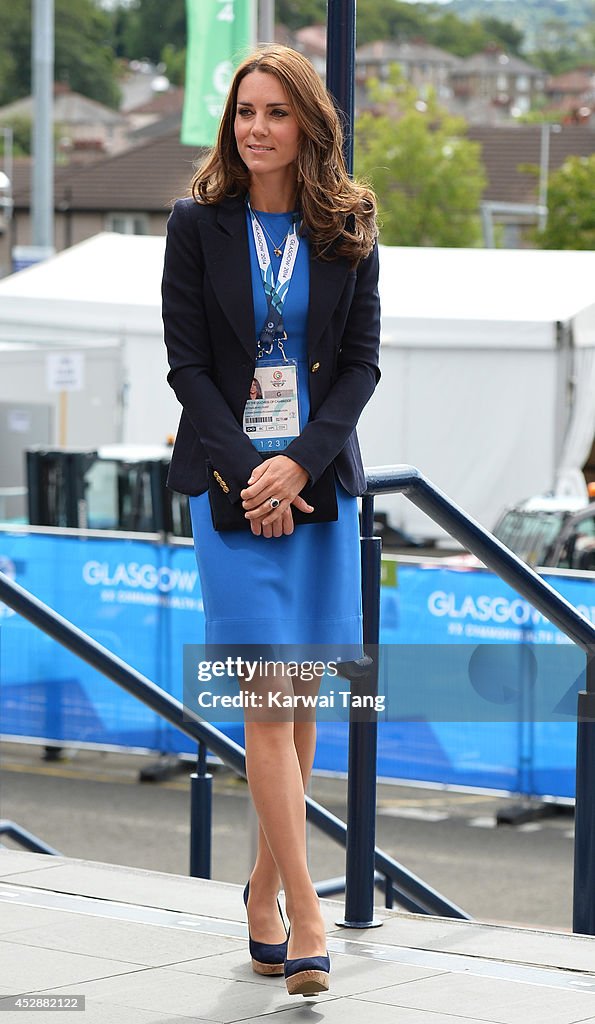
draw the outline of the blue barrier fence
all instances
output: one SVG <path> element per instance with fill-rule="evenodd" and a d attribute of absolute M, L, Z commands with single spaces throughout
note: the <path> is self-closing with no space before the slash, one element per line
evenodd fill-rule
<path fill-rule="evenodd" d="M 435 720 L 427 707 L 417 716 L 404 714 L 399 721 L 378 722 L 378 776 L 510 790 L 531 795 L 574 796 L 576 729 L 576 692 L 583 686 L 584 654 L 525 601 L 492 573 L 397 564 L 385 559 L 381 597 L 381 642 L 402 649 L 415 644 L 417 658 L 423 645 L 465 645 L 468 652 L 499 645 L 533 651 L 541 692 L 548 683 L 553 696 L 551 707 L 570 693 L 569 714 L 535 716 L 526 710 L 536 679 L 513 679 L 514 665 L 508 673 L 505 688 L 518 698 L 526 711 L 519 721 L 499 720 Z M 0 532 L 0 569 L 181 701 L 183 644 L 202 642 L 204 629 L 200 588 L 192 547 L 139 539 Z M 195 754 L 193 741 L 16 615 L 0 605 L 0 717 L 2 735 L 33 737 L 59 743 L 86 743 Z M 315 767 L 340 772 L 347 770 L 348 720 L 321 723 Z M 550 582 L 593 622 L 592 581 L 557 577 Z M 480 669 L 475 689 L 494 688 L 489 659 Z M 242 728 L 240 724 L 222 727 L 234 740 L 242 743 Z M 400 673 L 406 683 L 406 661 Z"/>

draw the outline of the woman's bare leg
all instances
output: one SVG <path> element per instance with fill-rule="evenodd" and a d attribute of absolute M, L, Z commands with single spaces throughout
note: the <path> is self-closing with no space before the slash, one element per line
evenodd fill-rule
<path fill-rule="evenodd" d="M 262 941 L 280 941 L 270 930 L 271 910 L 280 875 L 285 890 L 287 911 L 292 926 L 289 952 L 291 957 L 324 954 L 326 948 L 325 931 L 318 900 L 310 878 L 307 865 L 304 790 L 311 771 L 315 747 L 315 723 L 313 714 L 301 715 L 304 720 L 245 721 L 247 776 L 263 835 L 251 883 L 250 917 L 252 934 Z M 284 679 L 280 687 L 275 679 L 275 687 L 292 692 L 291 680 Z"/>
<path fill-rule="evenodd" d="M 277 943 L 284 941 L 285 935 L 277 909 L 276 902 L 281 882 L 279 872 L 262 827 L 259 821 L 257 854 L 254 867 L 251 873 L 249 907 L 252 937 L 262 942 Z M 293 737 L 299 763 L 304 793 L 307 787 L 311 772 L 315 753 L 316 741 L 316 721 L 311 721 L 294 722 Z"/>

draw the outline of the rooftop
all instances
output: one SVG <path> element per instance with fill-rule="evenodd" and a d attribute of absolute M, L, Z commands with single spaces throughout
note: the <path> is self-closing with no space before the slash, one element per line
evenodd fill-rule
<path fill-rule="evenodd" d="M 595 89 L 595 68 L 589 69 L 577 69 L 549 78 L 546 87 L 546 93 L 567 93 L 574 95 L 581 92 Z"/>
<path fill-rule="evenodd" d="M 540 163 L 541 125 L 518 124 L 504 127 L 474 125 L 469 128 L 468 138 L 481 143 L 482 157 L 488 175 L 488 185 L 483 197 L 490 200 L 525 203 L 536 201 L 538 175 L 521 170 L 528 165 L 538 169 Z M 570 155 L 589 156 L 595 152 L 595 133 L 582 126 L 566 125 L 561 130 L 550 133 L 550 172 L 558 169 Z"/>
<path fill-rule="evenodd" d="M 461 59 L 459 73 L 470 73 L 476 71 L 484 73 L 489 72 L 520 74 L 525 74 L 531 76 L 545 77 L 546 73 L 541 69 L 514 55 L 509 55 L 497 50 L 489 49 Z"/>
<path fill-rule="evenodd" d="M 456 68 L 461 62 L 461 58 L 432 45 L 422 42 L 397 42 L 385 40 L 380 40 L 357 47 L 356 60 L 362 63 L 379 62 L 405 62 L 422 61 L 428 63 L 437 63 L 446 64 Z"/>
<path fill-rule="evenodd" d="M 127 114 L 131 115 L 144 114 L 149 114 L 159 116 L 165 116 L 174 113 L 181 113 L 184 101 L 184 87 L 172 87 L 164 91 L 158 92 L 149 100 L 127 110 Z"/>
<path fill-rule="evenodd" d="M 71 91 L 65 84 L 57 83 L 54 88 L 54 102 L 53 106 L 55 122 L 66 125 L 95 124 L 100 123 L 108 125 L 125 124 L 127 120 L 121 113 L 78 93 Z M 4 122 L 13 118 L 22 117 L 31 118 L 33 114 L 33 96 L 28 96 L 0 108 L 0 122 Z"/>
<path fill-rule="evenodd" d="M 186 193 L 193 171 L 193 165 L 199 151 L 195 148 L 182 145 L 179 140 L 179 127 L 173 132 L 141 143 L 113 156 L 101 158 L 83 166 L 73 165 L 55 170 L 55 200 L 58 207 L 67 195 L 70 208 L 91 211 L 114 210 L 167 212 L 174 199 Z M 29 206 L 29 181 L 21 175 L 20 171 L 14 193 L 16 209 Z"/>

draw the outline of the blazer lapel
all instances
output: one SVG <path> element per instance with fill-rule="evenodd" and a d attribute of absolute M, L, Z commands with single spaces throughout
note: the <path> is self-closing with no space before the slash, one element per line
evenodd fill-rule
<path fill-rule="evenodd" d="M 208 271 L 212 286 L 221 308 L 242 345 L 253 359 L 256 355 L 256 340 L 254 328 L 254 311 L 249 248 L 244 205 L 240 199 L 226 200 L 217 207 L 217 226 L 205 224 L 202 229 L 205 252 L 208 256 Z"/>
<path fill-rule="evenodd" d="M 256 358 L 256 343 L 249 244 L 244 202 L 240 198 L 223 201 L 217 208 L 217 226 L 204 224 L 202 229 L 205 251 L 208 255 L 208 270 L 212 286 L 219 303 L 236 335 L 252 359 Z M 310 264 L 309 308 L 308 315 L 308 354 L 311 356 L 341 296 L 349 268 L 347 260 L 343 258 L 326 261 L 311 258 Z"/>
<path fill-rule="evenodd" d="M 310 258 L 310 279 L 308 325 L 308 356 L 312 356 L 313 352 L 337 305 L 344 287 L 349 268 L 346 258 L 339 258 L 329 261 Z"/>

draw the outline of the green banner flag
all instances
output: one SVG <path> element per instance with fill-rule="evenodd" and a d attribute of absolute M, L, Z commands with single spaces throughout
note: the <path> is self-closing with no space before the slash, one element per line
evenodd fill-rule
<path fill-rule="evenodd" d="M 182 144 L 197 146 L 211 146 L 215 141 L 218 126 L 234 69 L 247 53 L 253 42 L 254 0 L 186 0 L 187 31 L 186 83 L 181 135 Z"/>

